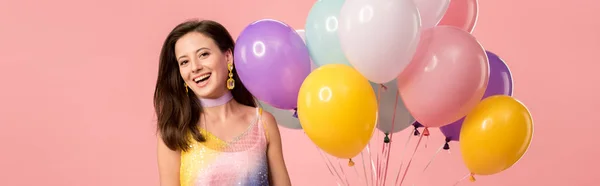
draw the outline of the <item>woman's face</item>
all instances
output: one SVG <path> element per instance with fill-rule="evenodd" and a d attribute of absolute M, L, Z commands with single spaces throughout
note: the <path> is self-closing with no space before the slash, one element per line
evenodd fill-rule
<path fill-rule="evenodd" d="M 212 38 L 206 36 L 198 32 L 190 32 L 179 39 L 175 45 L 175 53 L 181 76 L 190 89 L 200 98 L 217 98 L 227 91 L 226 86 L 226 81 L 228 77 L 228 73 L 227 64 L 233 62 L 233 57 L 230 50 L 224 53 L 221 51 Z"/>

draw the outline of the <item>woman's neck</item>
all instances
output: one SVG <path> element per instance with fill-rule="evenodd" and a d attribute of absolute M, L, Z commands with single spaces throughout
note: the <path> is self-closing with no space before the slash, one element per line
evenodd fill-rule
<path fill-rule="evenodd" d="M 217 120 L 224 121 L 233 111 L 233 107 L 235 103 L 235 102 L 232 95 L 230 91 L 226 91 L 223 95 L 219 97 L 214 99 L 202 98 L 199 99 L 201 104 L 203 108 L 203 113 L 204 115 Z"/>
<path fill-rule="evenodd" d="M 219 97 L 214 99 L 206 98 L 201 98 L 199 99 L 202 107 L 204 108 L 208 108 L 217 107 L 224 105 L 234 98 L 231 92 L 230 91 L 226 91 L 224 94 Z"/>

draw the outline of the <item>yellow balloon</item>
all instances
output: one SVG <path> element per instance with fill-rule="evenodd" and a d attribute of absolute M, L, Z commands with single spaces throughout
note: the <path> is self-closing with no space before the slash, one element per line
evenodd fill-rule
<path fill-rule="evenodd" d="M 376 124 L 378 107 L 375 94 L 368 80 L 352 67 L 342 64 L 328 64 L 315 69 L 304 81 L 299 91 L 298 102 L 298 117 L 303 129 L 307 135 L 316 145 L 329 154 L 339 158 L 349 159 L 358 155 L 369 142 L 373 133 Z"/>
<path fill-rule="evenodd" d="M 463 123 L 460 134 L 460 146 L 463 159 L 466 165 L 472 174 L 481 175 L 490 175 L 498 173 L 507 169 L 514 165 L 524 154 L 528 149 L 532 139 L 533 129 L 533 123 L 531 115 L 528 110 L 523 104 L 512 97 L 504 95 L 499 95 L 486 98 L 479 103 L 466 117 Z"/>

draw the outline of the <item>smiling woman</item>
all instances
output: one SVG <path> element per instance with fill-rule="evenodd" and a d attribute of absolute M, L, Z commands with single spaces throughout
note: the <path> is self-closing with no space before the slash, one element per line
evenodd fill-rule
<path fill-rule="evenodd" d="M 234 41 L 226 29 L 217 22 L 205 20 L 201 21 L 194 20 L 185 22 L 174 28 L 165 41 L 160 56 L 159 72 L 154 97 L 155 110 L 158 117 L 158 161 L 161 186 L 191 185 L 291 185 L 283 158 L 279 131 L 272 115 L 256 107 L 256 102 L 253 96 L 240 81 L 233 64 Z"/>

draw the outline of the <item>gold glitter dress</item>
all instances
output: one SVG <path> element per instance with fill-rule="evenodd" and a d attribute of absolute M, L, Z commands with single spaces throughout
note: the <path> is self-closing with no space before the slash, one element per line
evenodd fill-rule
<path fill-rule="evenodd" d="M 268 139 L 264 124 L 261 118 L 262 112 L 262 108 L 257 108 L 256 118 L 248 127 L 246 131 L 229 142 L 223 141 L 204 129 L 199 130 L 206 137 L 206 142 L 199 142 L 192 140 L 189 151 L 181 153 L 180 181 L 182 186 L 231 186 L 235 185 L 252 186 L 269 186 L 268 172 L 267 149 Z"/>

